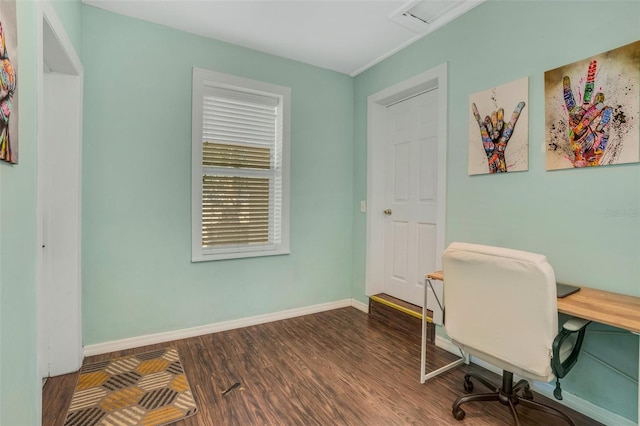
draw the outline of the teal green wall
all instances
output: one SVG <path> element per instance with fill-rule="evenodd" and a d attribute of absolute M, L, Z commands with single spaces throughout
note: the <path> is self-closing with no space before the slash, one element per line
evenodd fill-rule
<path fill-rule="evenodd" d="M 448 135 L 446 240 L 491 244 L 545 253 L 560 280 L 640 296 L 640 217 L 636 214 L 640 208 L 640 166 L 636 164 L 589 169 L 546 172 L 542 149 L 544 142 L 544 72 L 640 39 L 640 2 L 541 2 L 537 1 L 499 2 L 489 1 L 355 78 L 354 107 L 354 200 L 366 199 L 366 97 L 407 78 L 443 63 L 448 62 Z M 525 76 L 529 76 L 529 172 L 504 175 L 467 176 L 469 95 Z M 583 356 L 573 372 L 563 382 L 563 389 L 630 419 L 637 418 L 637 386 L 587 357 Z M 590 333 L 587 338 L 587 349 L 634 378 L 638 377 L 638 337 Z M 353 295 L 364 302 L 365 216 L 354 211 Z M 622 217 L 608 217 L 606 211 L 620 209 L 633 213 Z M 526 324 L 535 318 L 515 318 L 526 333 Z"/>
<path fill-rule="evenodd" d="M 40 399 L 37 372 L 36 346 L 37 340 L 36 315 L 36 287 L 35 270 L 36 248 L 36 165 L 36 96 L 35 83 L 36 45 L 35 8 L 32 2 L 17 2 L 18 42 L 19 51 L 17 67 L 18 83 L 16 94 L 19 98 L 19 165 L 0 164 L 0 220 L 2 224 L 0 242 L 0 408 L 0 424 L 7 425 L 37 424 L 38 413 L 35 402 Z"/>
<path fill-rule="evenodd" d="M 221 322 L 351 298 L 351 235 L 353 140 L 353 78 L 314 67 L 84 6 L 83 11 L 83 63 L 85 71 L 83 180 L 83 332 L 85 345 Z M 292 87 L 290 255 L 191 264 L 191 83 L 193 66 Z"/>
<path fill-rule="evenodd" d="M 37 229 L 36 215 L 37 161 L 36 141 L 37 135 L 37 29 L 38 10 L 35 2 L 17 1 L 18 41 L 18 78 L 17 95 L 19 99 L 19 165 L 0 164 L 0 259 L 0 425 L 37 425 L 40 421 L 41 382 L 38 374 L 37 353 L 37 287 L 36 283 Z M 76 43 L 80 41 L 80 21 L 64 19 L 63 23 L 68 31 L 75 34 Z M 65 2 L 64 8 L 71 13 L 75 7 L 77 17 L 81 2 Z"/>
<path fill-rule="evenodd" d="M 36 352 L 37 335 L 36 310 L 36 278 L 35 274 L 36 252 L 36 107 L 36 18 L 35 4 L 31 2 L 17 2 L 18 44 L 19 49 L 17 73 L 17 95 L 19 99 L 19 165 L 0 164 L 0 220 L 1 226 L 0 247 L 0 425 L 30 425 L 37 424 L 38 413 L 36 401 L 40 400 Z"/>

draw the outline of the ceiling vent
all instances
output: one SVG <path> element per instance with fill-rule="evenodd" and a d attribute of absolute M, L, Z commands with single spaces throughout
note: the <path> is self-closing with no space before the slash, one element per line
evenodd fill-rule
<path fill-rule="evenodd" d="M 478 1 L 460 0 L 418 0 L 409 2 L 390 16 L 391 20 L 417 33 L 424 34 L 448 22 L 454 18 L 462 14 L 478 3 Z"/>

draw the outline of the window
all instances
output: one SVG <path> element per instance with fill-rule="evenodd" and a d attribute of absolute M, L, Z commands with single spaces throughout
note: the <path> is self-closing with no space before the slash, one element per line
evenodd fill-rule
<path fill-rule="evenodd" d="M 289 187 L 290 89 L 244 78 L 193 68 L 192 143 L 192 261 L 201 261 L 284 254 L 289 253 Z"/>

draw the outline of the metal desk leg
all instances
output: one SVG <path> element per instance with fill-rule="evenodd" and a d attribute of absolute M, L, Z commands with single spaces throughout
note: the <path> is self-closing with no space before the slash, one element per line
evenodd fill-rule
<path fill-rule="evenodd" d="M 423 383 L 428 380 L 461 364 L 468 363 L 468 356 L 464 353 L 461 359 L 452 362 L 442 367 L 428 373 L 426 373 L 427 338 L 427 322 L 431 321 L 427 316 L 427 308 L 428 290 L 430 282 L 427 278 L 424 286 L 424 293 L 422 313 L 422 325 L 421 348 L 421 365 L 420 382 Z"/>

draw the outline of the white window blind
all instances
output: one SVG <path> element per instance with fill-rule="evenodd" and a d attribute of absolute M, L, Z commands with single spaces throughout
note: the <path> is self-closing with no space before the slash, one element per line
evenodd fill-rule
<path fill-rule="evenodd" d="M 193 166 L 199 170 L 198 192 L 194 187 L 194 198 L 198 197 L 198 215 L 194 213 L 193 250 L 192 259 L 203 260 L 287 253 L 288 249 L 288 224 L 283 222 L 283 208 L 288 202 L 283 196 L 289 192 L 283 187 L 288 184 L 283 161 L 285 157 L 284 135 L 285 97 L 279 94 L 270 94 L 245 87 L 234 87 L 203 80 L 201 94 L 195 98 L 196 76 L 198 70 L 194 70 L 194 114 L 199 112 L 199 140 L 194 142 L 194 158 L 200 161 Z M 194 132 L 197 123 L 194 117 Z"/>

